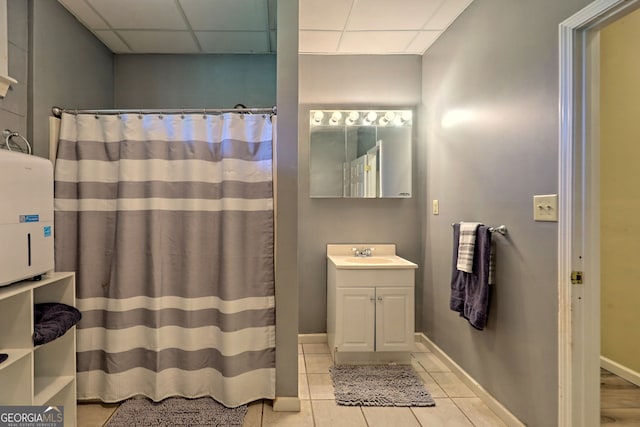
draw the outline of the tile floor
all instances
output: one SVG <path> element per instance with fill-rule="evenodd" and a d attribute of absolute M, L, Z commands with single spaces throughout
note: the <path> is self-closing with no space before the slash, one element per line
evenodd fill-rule
<path fill-rule="evenodd" d="M 300 344 L 298 348 L 299 378 L 299 396 L 301 400 L 301 409 L 300 413 L 274 412 L 271 401 L 259 401 L 249 405 L 243 427 L 289 426 L 302 427 L 359 427 L 386 427 L 392 425 L 407 427 L 427 426 L 431 427 L 446 426 L 489 427 L 506 426 L 491 410 L 432 353 L 421 344 L 417 344 L 416 352 L 412 354 L 412 364 L 423 380 L 427 389 L 436 402 L 436 406 L 424 408 L 389 407 L 346 407 L 336 405 L 329 370 L 332 363 L 328 346 L 324 344 Z M 78 404 L 78 427 L 101 427 L 109 418 L 118 405 L 90 404 Z"/>

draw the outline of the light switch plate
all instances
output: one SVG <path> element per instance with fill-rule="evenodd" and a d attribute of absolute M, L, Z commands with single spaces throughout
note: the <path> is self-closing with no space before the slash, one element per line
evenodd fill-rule
<path fill-rule="evenodd" d="M 433 215 L 439 215 L 439 201 L 436 199 L 435 198 L 432 202 L 432 211 Z"/>
<path fill-rule="evenodd" d="M 534 195 L 533 200 L 533 219 L 536 221 L 545 221 L 558 222 L 558 198 L 557 194 L 552 194 L 550 195 Z"/>

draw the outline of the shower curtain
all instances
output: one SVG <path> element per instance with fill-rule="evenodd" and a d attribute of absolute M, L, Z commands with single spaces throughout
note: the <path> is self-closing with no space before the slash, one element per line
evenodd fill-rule
<path fill-rule="evenodd" d="M 55 170 L 55 254 L 57 271 L 76 271 L 77 303 L 83 317 L 77 328 L 77 370 L 78 398 L 116 402 L 139 394 L 157 401 L 170 396 L 198 397 L 210 396 L 230 408 L 261 398 L 275 398 L 275 376 L 274 229 L 272 171 L 272 122 L 270 116 L 229 113 L 220 115 L 194 114 L 123 114 L 119 115 L 63 114 Z"/>

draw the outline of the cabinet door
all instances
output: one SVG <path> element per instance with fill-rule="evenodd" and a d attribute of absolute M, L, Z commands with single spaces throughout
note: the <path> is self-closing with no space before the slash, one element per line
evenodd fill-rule
<path fill-rule="evenodd" d="M 413 287 L 380 287 L 376 289 L 376 351 L 410 351 L 413 349 L 414 337 L 414 292 Z"/>
<path fill-rule="evenodd" d="M 374 339 L 375 335 L 374 331 L 375 319 L 375 288 L 337 288 L 337 305 L 336 346 L 339 351 L 351 352 L 366 351 L 374 351 Z"/>

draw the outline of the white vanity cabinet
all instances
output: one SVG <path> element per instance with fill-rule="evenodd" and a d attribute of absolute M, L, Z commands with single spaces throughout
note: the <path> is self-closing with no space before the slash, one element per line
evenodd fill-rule
<path fill-rule="evenodd" d="M 395 256 L 395 246 L 392 255 L 386 255 L 376 252 L 376 256 L 361 260 L 353 259 L 348 256 L 329 256 L 327 264 L 327 325 L 328 341 L 335 363 L 356 362 L 405 362 L 413 348 L 415 328 L 414 321 L 414 312 L 415 264 Z M 393 260 L 394 262 L 376 263 L 376 259 Z"/>

